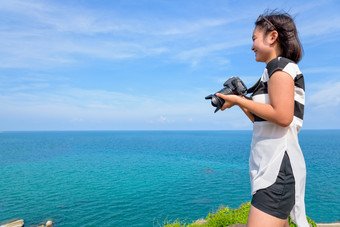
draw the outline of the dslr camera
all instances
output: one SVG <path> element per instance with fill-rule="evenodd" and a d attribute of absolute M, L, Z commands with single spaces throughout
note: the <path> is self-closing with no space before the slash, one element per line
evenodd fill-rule
<path fill-rule="evenodd" d="M 245 96 L 247 93 L 247 89 L 245 85 L 242 80 L 238 77 L 230 77 L 224 84 L 224 88 L 214 94 L 212 94 L 210 95 L 205 97 L 206 100 L 211 99 L 211 102 L 212 106 L 216 107 L 214 113 L 221 109 L 225 102 L 225 100 L 217 96 L 216 97 L 216 93 L 224 94 L 225 95 L 229 95 L 233 94 L 236 95 L 240 95 Z"/>

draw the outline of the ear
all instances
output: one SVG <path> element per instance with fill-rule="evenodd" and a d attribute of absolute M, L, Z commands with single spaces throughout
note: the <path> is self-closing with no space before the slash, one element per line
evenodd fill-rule
<path fill-rule="evenodd" d="M 274 30 L 275 31 L 270 32 L 267 37 L 268 37 L 268 40 L 271 45 L 275 43 L 278 39 L 278 32 Z"/>

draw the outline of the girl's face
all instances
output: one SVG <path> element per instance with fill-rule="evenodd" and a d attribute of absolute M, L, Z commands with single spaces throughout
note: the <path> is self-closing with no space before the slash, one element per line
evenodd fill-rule
<path fill-rule="evenodd" d="M 253 45 L 251 49 L 252 50 L 254 51 L 257 63 L 258 62 L 264 62 L 268 63 L 270 59 L 271 61 L 273 49 L 271 46 L 269 35 L 265 36 L 264 31 L 257 27 L 254 30 L 252 38 L 253 40 Z"/>

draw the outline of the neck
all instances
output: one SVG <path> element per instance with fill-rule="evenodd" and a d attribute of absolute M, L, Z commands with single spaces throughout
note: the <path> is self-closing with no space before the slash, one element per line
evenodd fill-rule
<path fill-rule="evenodd" d="M 267 65 L 271 60 L 272 60 L 280 56 L 282 56 L 282 52 L 281 48 L 276 41 L 274 48 L 273 46 L 273 50 L 268 59 L 266 62 Z"/>

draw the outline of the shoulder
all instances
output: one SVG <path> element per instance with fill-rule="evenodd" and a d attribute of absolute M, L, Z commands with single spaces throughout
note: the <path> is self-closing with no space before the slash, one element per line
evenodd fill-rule
<path fill-rule="evenodd" d="M 279 57 L 272 60 L 268 63 L 266 67 L 269 77 L 270 77 L 277 71 L 282 71 L 286 72 L 292 76 L 293 78 L 297 75 L 295 75 L 298 68 L 296 63 L 293 61 L 289 59 L 283 57 Z"/>

